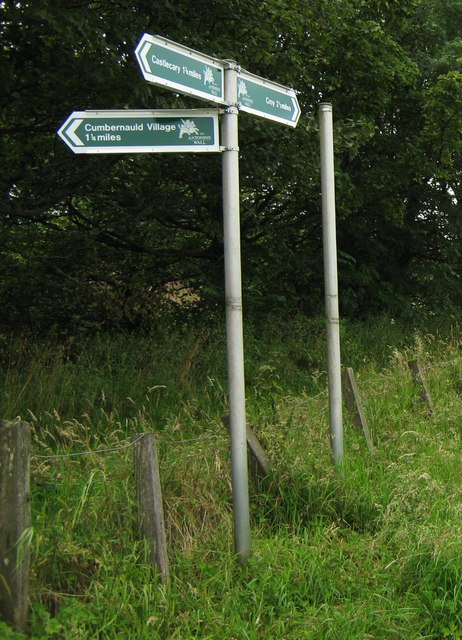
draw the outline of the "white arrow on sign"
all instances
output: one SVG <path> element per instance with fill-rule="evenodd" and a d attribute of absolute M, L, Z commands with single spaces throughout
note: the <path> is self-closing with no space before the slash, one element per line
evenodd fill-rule
<path fill-rule="evenodd" d="M 140 42 L 140 46 L 136 51 L 136 56 L 140 65 L 142 69 L 143 75 L 147 75 L 151 73 L 151 69 L 147 59 L 147 54 L 151 47 L 151 43 L 145 39 Z"/>
<path fill-rule="evenodd" d="M 66 134 L 72 141 L 76 146 L 84 146 L 84 142 L 76 135 L 76 130 L 80 125 L 83 121 L 83 119 L 76 119 L 65 131 Z M 61 129 L 64 130 L 64 127 Z"/>

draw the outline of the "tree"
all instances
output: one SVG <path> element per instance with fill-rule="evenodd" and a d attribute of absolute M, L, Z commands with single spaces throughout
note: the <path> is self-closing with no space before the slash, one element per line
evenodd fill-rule
<path fill-rule="evenodd" d="M 137 328 L 150 324 L 164 306 L 166 282 L 178 281 L 199 293 L 201 307 L 215 308 L 222 303 L 223 259 L 221 212 L 221 168 L 219 155 L 74 156 L 56 137 L 57 129 L 71 111 L 93 108 L 185 108 L 201 106 L 195 100 L 149 85 L 142 78 L 132 52 L 143 32 L 158 33 L 218 58 L 233 58 L 250 71 L 299 90 L 302 115 L 296 130 L 246 114 L 240 115 L 242 249 L 246 313 L 260 314 L 283 312 L 287 307 L 317 314 L 322 296 L 322 267 L 317 102 L 333 101 L 335 124 L 340 282 L 344 313 L 353 314 L 459 300 L 455 285 L 461 270 L 459 234 L 460 142 L 460 0 L 367 0 L 296 0 L 289 5 L 281 0 L 227 0 L 184 2 L 129 0 L 108 3 L 55 0 L 1 2 L 0 127 L 2 135 L 0 295 L 10 326 L 27 325 L 44 331 L 52 324 L 75 331 L 76 326 Z"/>

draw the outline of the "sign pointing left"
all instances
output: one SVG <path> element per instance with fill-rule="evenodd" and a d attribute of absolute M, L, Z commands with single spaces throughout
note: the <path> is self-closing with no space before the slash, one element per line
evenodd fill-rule
<path fill-rule="evenodd" d="M 127 110 L 117 111 L 113 110 L 73 112 L 62 125 L 58 132 L 59 136 L 74 153 L 123 153 L 184 152 L 220 152 L 218 126 L 218 110 L 210 109 L 208 110 L 163 110 L 157 111 L 145 110 L 135 111 Z"/>
<path fill-rule="evenodd" d="M 144 34 L 135 50 L 135 54 L 145 80 L 154 84 L 166 87 L 177 92 L 194 96 L 209 101 L 224 104 L 224 62 L 159 36 Z"/>

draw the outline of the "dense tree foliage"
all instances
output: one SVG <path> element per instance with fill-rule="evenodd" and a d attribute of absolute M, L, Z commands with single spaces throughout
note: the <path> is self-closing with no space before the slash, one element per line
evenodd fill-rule
<path fill-rule="evenodd" d="M 158 33 L 218 58 L 233 58 L 248 70 L 297 89 L 303 114 L 296 130 L 242 113 L 240 119 L 242 248 L 246 313 L 255 315 L 292 309 L 314 314 L 322 308 L 322 261 L 317 106 L 322 99 L 333 102 L 335 123 L 339 267 L 343 313 L 359 315 L 386 309 L 394 312 L 461 304 L 458 282 L 462 271 L 460 197 L 462 98 L 462 0 L 278 0 L 150 1 L 8 0 L 0 3 L 0 48 L 1 212 L 0 294 L 3 325 L 43 331 L 54 325 L 63 329 L 111 327 L 148 328 L 166 306 L 166 283 L 181 282 L 198 296 L 197 311 L 212 311 L 222 304 L 223 260 L 221 212 L 221 162 L 219 154 L 74 156 L 55 135 L 70 111 L 97 108 L 185 108 L 201 106 L 197 101 L 150 85 L 142 79 L 133 51 L 143 32 Z"/>

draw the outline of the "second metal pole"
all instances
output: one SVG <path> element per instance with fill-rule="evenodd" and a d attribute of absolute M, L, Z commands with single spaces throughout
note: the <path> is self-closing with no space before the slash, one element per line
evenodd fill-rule
<path fill-rule="evenodd" d="M 237 64 L 230 62 L 225 71 L 225 100 L 229 106 L 222 118 L 222 128 L 223 212 L 225 267 L 226 320 L 227 338 L 230 427 L 235 551 L 241 564 L 245 563 L 250 555 L 250 528 L 245 398 L 241 270 L 239 184 L 238 115 L 237 98 Z"/>
<path fill-rule="evenodd" d="M 337 264 L 335 194 L 333 128 L 332 105 L 328 103 L 321 103 L 319 107 L 319 113 L 321 160 L 322 210 L 324 261 L 325 299 L 326 322 L 327 328 L 327 346 L 330 432 L 333 462 L 336 466 L 341 464 L 343 460 L 343 429 L 341 375 L 340 342 Z"/>

